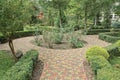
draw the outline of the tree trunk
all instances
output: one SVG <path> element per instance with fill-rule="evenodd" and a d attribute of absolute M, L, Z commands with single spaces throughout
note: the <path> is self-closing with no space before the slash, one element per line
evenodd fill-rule
<path fill-rule="evenodd" d="M 14 48 L 13 41 L 14 40 L 10 39 L 9 39 L 8 43 L 9 41 L 9 46 L 13 55 L 15 59 L 16 62 L 18 60 L 16 56 Z"/>

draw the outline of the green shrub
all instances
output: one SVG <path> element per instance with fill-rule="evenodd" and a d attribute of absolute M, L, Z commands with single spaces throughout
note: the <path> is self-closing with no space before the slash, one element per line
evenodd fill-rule
<path fill-rule="evenodd" d="M 114 28 L 120 28 L 120 22 L 115 22 L 111 24 L 111 27 Z"/>
<path fill-rule="evenodd" d="M 120 34 L 115 32 L 113 33 L 109 32 L 111 33 L 100 33 L 99 35 L 99 39 L 104 40 L 104 41 L 113 43 L 119 40 L 120 38 Z"/>
<path fill-rule="evenodd" d="M 59 32 L 52 31 L 54 32 L 44 31 L 43 33 L 43 37 L 44 41 L 48 44 L 49 48 L 52 48 L 52 44 L 58 44 L 62 42 L 63 37 L 63 33 L 61 32 L 57 33 Z"/>
<path fill-rule="evenodd" d="M 19 38 L 21 37 L 34 36 L 32 35 L 36 32 L 34 31 L 18 31 L 14 34 L 13 35 L 13 39 Z M 0 43 L 4 43 L 7 42 L 7 38 L 3 36 L 0 36 Z M 42 34 L 41 31 L 40 34 Z"/>
<path fill-rule="evenodd" d="M 108 68 L 104 67 L 106 68 L 99 69 L 97 75 L 97 80 L 120 80 L 120 70 L 112 68 Z"/>
<path fill-rule="evenodd" d="M 82 38 L 82 34 L 83 36 L 82 31 L 75 32 L 73 31 L 74 32 L 71 31 L 68 36 L 69 36 L 68 39 L 68 41 L 72 44 L 70 45 L 74 48 L 80 48 L 84 46 L 84 42 Z"/>
<path fill-rule="evenodd" d="M 120 56 L 120 50 L 119 52 L 118 48 L 116 44 L 111 44 L 113 45 L 110 45 L 104 48 L 108 51 L 108 52 L 111 58 L 115 56 Z"/>
<path fill-rule="evenodd" d="M 87 58 L 91 66 L 93 71 L 106 67 L 111 67 L 110 63 L 102 56 L 96 56 L 92 55 L 94 56 L 90 56 Z"/>
<path fill-rule="evenodd" d="M 107 50 L 99 46 L 94 46 L 90 48 L 89 48 L 86 53 L 86 55 L 87 57 L 92 56 L 100 56 L 98 55 L 105 57 L 107 60 L 109 58 L 109 54 L 108 54 Z"/>
<path fill-rule="evenodd" d="M 31 78 L 34 65 L 36 63 L 38 55 L 38 52 L 34 50 L 31 50 L 27 52 L 14 66 L 8 70 L 2 78 L 2 80 L 30 80 Z"/>
<path fill-rule="evenodd" d="M 87 31 L 87 35 L 93 35 L 106 32 L 110 32 L 112 30 L 110 29 L 90 29 Z M 120 32 L 120 29 L 114 29 L 114 32 Z"/>
<path fill-rule="evenodd" d="M 109 60 L 111 64 L 115 67 L 118 67 L 115 65 L 120 65 L 120 56 L 116 56 L 114 57 Z M 120 66 L 118 66 L 119 67 L 120 69 Z"/>
<path fill-rule="evenodd" d="M 80 48 L 84 46 L 83 42 L 79 40 L 75 37 L 72 37 L 70 40 L 70 42 L 73 48 Z"/>
<path fill-rule="evenodd" d="M 116 42 L 116 44 L 118 48 L 118 49 L 120 53 L 120 40 Z"/>

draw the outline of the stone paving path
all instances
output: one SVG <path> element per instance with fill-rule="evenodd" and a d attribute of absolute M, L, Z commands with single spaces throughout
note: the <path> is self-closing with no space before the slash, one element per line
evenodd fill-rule
<path fill-rule="evenodd" d="M 39 52 L 39 59 L 44 62 L 44 66 L 43 71 L 41 75 L 42 76 L 38 75 L 38 76 L 35 80 L 92 80 L 93 75 L 89 73 L 91 71 L 89 67 L 90 66 L 86 66 L 85 63 L 86 62 L 85 53 L 88 48 L 94 45 L 98 45 L 104 47 L 110 44 L 110 43 L 105 42 L 101 40 L 99 40 L 97 35 L 88 35 L 84 37 L 84 40 L 87 41 L 88 44 L 85 47 L 76 49 L 61 50 L 57 49 L 58 50 L 53 49 L 49 49 L 40 47 L 38 47 L 32 44 L 31 41 L 35 38 L 33 37 L 27 37 L 14 40 L 14 42 L 15 46 L 14 44 L 16 50 L 18 49 L 23 51 L 26 52 L 28 50 L 33 49 L 37 49 Z M 0 44 L 0 50 L 9 50 L 9 48 L 7 44 L 7 43 L 5 44 Z"/>

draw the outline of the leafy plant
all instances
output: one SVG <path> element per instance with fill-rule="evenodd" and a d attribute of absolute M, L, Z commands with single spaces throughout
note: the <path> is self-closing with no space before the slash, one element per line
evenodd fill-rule
<path fill-rule="evenodd" d="M 57 44 L 61 43 L 61 42 L 63 38 L 63 33 L 61 32 L 52 31 L 54 32 L 46 31 L 44 31 L 43 34 L 43 38 L 46 43 L 47 43 L 50 48 L 52 48 L 52 44 Z"/>
<path fill-rule="evenodd" d="M 84 44 L 82 40 L 82 33 L 81 32 L 77 32 L 75 33 L 74 31 L 69 34 L 69 38 L 68 39 L 72 46 L 72 47 L 76 48 L 80 48 L 84 46 Z"/>
<path fill-rule="evenodd" d="M 100 69 L 106 67 L 111 67 L 111 64 L 102 56 L 93 56 L 95 55 L 91 56 L 87 58 L 93 70 L 94 71 L 98 69 Z"/>
<path fill-rule="evenodd" d="M 86 51 L 86 55 L 87 57 L 92 56 L 102 56 L 106 58 L 107 60 L 109 58 L 109 54 L 106 49 L 103 48 L 99 46 L 94 46 L 90 48 Z"/>

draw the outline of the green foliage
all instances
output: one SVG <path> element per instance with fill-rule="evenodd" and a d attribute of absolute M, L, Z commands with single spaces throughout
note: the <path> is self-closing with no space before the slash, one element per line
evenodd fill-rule
<path fill-rule="evenodd" d="M 108 68 L 104 67 L 106 68 L 99 69 L 97 75 L 98 73 L 97 77 L 97 80 L 120 80 L 120 70 L 113 68 Z"/>
<path fill-rule="evenodd" d="M 13 57 L 12 57 L 8 51 L 0 51 L 0 78 L 4 75 L 7 70 L 13 66 L 15 62 Z"/>
<path fill-rule="evenodd" d="M 14 33 L 16 31 L 21 27 L 23 27 L 24 24 L 28 23 L 28 22 L 31 17 L 30 8 L 31 10 L 31 4 L 29 0 L 23 1 L 19 0 L 15 1 L 17 0 L 4 0 L 6 1 L 2 0 L 0 3 L 1 8 L 0 9 L 1 10 L 0 15 L 1 19 L 0 17 L 0 33 L 1 31 L 3 35 L 10 38 Z M 4 6 L 5 5 L 7 6 Z"/>
<path fill-rule="evenodd" d="M 95 71 L 102 68 L 107 67 L 111 67 L 111 64 L 102 56 L 98 56 L 100 55 L 96 56 L 92 55 L 93 56 L 90 56 L 87 58 L 91 66 L 93 71 Z"/>
<path fill-rule="evenodd" d="M 17 63 L 6 72 L 2 78 L 2 80 L 30 80 L 31 79 L 33 67 L 36 62 L 38 58 L 38 52 L 34 50 L 31 50 L 27 52 Z"/>
<path fill-rule="evenodd" d="M 89 29 L 87 32 L 88 35 L 92 35 L 101 33 L 101 34 L 105 32 L 111 32 L 111 29 Z M 114 29 L 113 32 L 119 32 L 120 30 L 120 29 Z"/>
<path fill-rule="evenodd" d="M 99 46 L 94 46 L 90 48 L 86 51 L 86 55 L 87 57 L 92 56 L 102 56 L 106 58 L 107 60 L 109 58 L 109 54 L 106 49 L 103 48 Z"/>
<path fill-rule="evenodd" d="M 113 66 L 118 67 L 114 65 L 120 65 L 120 55 L 119 57 L 117 56 L 116 56 L 110 59 L 110 62 Z M 120 69 L 120 66 L 119 67 Z"/>
<path fill-rule="evenodd" d="M 116 43 L 117 46 L 120 53 L 120 41 L 119 39 Z"/>
<path fill-rule="evenodd" d="M 19 32 L 15 32 L 15 34 L 13 34 L 12 38 L 14 39 L 22 37 L 33 36 L 33 33 L 34 35 L 35 31 L 17 31 Z M 2 36 L 0 36 L 0 42 L 3 43 L 8 41 L 6 37 Z M 42 33 L 41 32 L 41 34 L 42 34 Z"/>
<path fill-rule="evenodd" d="M 84 46 L 84 43 L 82 39 L 82 32 L 81 31 L 75 32 L 74 31 L 69 34 L 69 39 L 68 39 L 71 44 L 73 48 L 80 48 Z"/>
<path fill-rule="evenodd" d="M 111 44 L 113 45 L 110 45 L 104 48 L 108 51 L 108 52 L 111 58 L 115 56 L 119 56 L 120 54 L 120 50 L 119 52 L 118 48 L 116 44 Z"/>
<path fill-rule="evenodd" d="M 63 32 L 58 32 L 54 31 L 52 32 L 48 31 L 44 31 L 43 34 L 43 38 L 46 43 L 47 43 L 50 48 L 52 48 L 52 44 L 57 44 L 61 43 L 61 42 L 63 38 Z"/>
<path fill-rule="evenodd" d="M 99 39 L 109 42 L 113 43 L 119 40 L 120 38 L 120 34 L 116 32 L 112 33 L 100 33 L 99 35 Z"/>
<path fill-rule="evenodd" d="M 114 28 L 120 28 L 120 23 L 119 22 L 115 22 L 111 24 L 111 27 Z"/>

